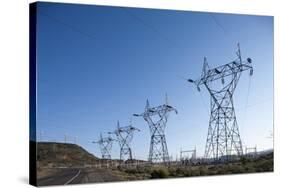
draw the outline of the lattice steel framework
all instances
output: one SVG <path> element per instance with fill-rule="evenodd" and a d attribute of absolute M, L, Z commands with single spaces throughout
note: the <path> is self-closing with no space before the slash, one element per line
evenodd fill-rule
<path fill-rule="evenodd" d="M 245 156 L 252 157 L 258 156 L 257 155 L 257 146 L 253 147 L 246 147 L 245 150 Z"/>
<path fill-rule="evenodd" d="M 148 160 L 149 162 L 158 163 L 169 163 L 170 161 L 166 140 L 165 134 L 165 130 L 168 118 L 168 116 L 169 112 L 174 111 L 177 113 L 177 110 L 168 104 L 167 95 L 166 96 L 166 104 L 155 107 L 150 107 L 148 99 L 146 102 L 145 111 L 145 112 L 141 114 L 134 114 L 134 116 L 139 116 L 143 117 L 146 122 L 148 123 L 150 130 L 151 138 L 149 154 Z"/>
<path fill-rule="evenodd" d="M 109 132 L 109 134 L 115 134 L 119 143 L 120 149 L 120 160 L 124 162 L 128 160 L 132 161 L 132 153 L 131 144 L 133 137 L 134 132 L 136 131 L 140 131 L 140 130 L 132 126 L 132 121 L 130 121 L 130 123 L 128 126 L 120 127 L 119 121 L 118 120 L 116 130 L 112 132 Z"/>
<path fill-rule="evenodd" d="M 196 148 L 192 150 L 180 150 L 180 158 L 181 162 L 183 160 L 189 160 L 196 159 Z"/>
<path fill-rule="evenodd" d="M 210 94 L 210 112 L 210 116 L 208 132 L 205 149 L 205 158 L 213 158 L 217 160 L 223 156 L 228 157 L 232 155 L 237 155 L 239 156 L 243 154 L 242 144 L 239 131 L 236 117 L 234 107 L 233 98 L 233 94 L 243 71 L 250 70 L 250 77 L 253 73 L 252 60 L 248 57 L 246 61 L 242 61 L 239 43 L 238 46 L 238 51 L 236 52 L 237 58 L 233 61 L 227 64 L 211 69 L 209 68 L 206 57 L 204 60 L 203 70 L 200 78 L 196 80 L 188 79 L 189 82 L 194 83 L 197 87 L 197 88 L 200 93 L 200 85 L 204 85 Z"/>
<path fill-rule="evenodd" d="M 93 143 L 95 143 L 99 144 L 100 150 L 102 155 L 102 159 L 111 159 L 111 152 L 112 146 L 114 139 L 113 140 L 110 136 L 104 137 L 103 137 L 101 133 L 100 136 L 100 137 L 98 141 L 93 141 Z"/>

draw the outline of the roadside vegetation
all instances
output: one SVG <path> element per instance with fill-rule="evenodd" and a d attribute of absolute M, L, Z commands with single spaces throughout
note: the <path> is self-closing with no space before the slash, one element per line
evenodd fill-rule
<path fill-rule="evenodd" d="M 209 165 L 187 166 L 176 167 L 172 166 L 168 167 L 162 166 L 155 166 L 151 167 L 147 166 L 140 166 L 135 168 L 119 169 L 119 171 L 123 172 L 123 176 L 125 176 L 127 180 L 153 179 L 166 178 L 184 177 L 203 176 L 215 175 L 234 174 L 246 173 L 269 172 L 273 172 L 273 153 L 257 158 L 243 158 L 239 161 L 234 163 L 223 164 Z"/>
<path fill-rule="evenodd" d="M 157 165 L 151 166 L 150 165 L 144 166 L 136 166 L 105 168 L 95 168 L 91 169 L 91 165 L 99 164 L 102 161 L 79 146 L 74 144 L 52 143 L 38 143 L 37 148 L 37 178 L 41 178 L 53 176 L 57 174 L 65 168 L 87 168 L 87 170 L 93 170 L 94 173 L 99 172 L 105 181 L 107 181 L 107 176 L 109 177 L 108 181 L 113 179 L 111 177 L 118 177 L 117 179 L 121 181 L 136 180 L 156 179 L 167 178 L 186 177 L 203 176 L 216 175 L 263 172 L 273 172 L 273 152 L 257 158 L 241 158 L 240 161 L 224 164 L 202 165 L 162 166 Z M 113 161 L 117 164 L 118 164 L 118 161 Z"/>

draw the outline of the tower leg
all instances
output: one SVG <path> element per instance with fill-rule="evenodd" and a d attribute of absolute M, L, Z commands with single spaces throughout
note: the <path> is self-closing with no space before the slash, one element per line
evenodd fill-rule
<path fill-rule="evenodd" d="M 241 138 L 240 137 L 238 126 L 236 119 L 232 98 L 232 93 L 228 90 L 224 92 L 220 91 L 215 93 L 211 93 L 211 114 L 210 116 L 208 132 L 205 149 L 205 158 L 212 158 L 216 160 L 228 160 L 230 156 L 235 155 L 239 156 L 243 154 Z"/>
<path fill-rule="evenodd" d="M 147 159 L 151 162 L 160 162 L 169 163 L 169 157 L 167 145 L 165 135 L 153 135 L 152 134 L 151 139 L 149 154 L 149 159 Z"/>

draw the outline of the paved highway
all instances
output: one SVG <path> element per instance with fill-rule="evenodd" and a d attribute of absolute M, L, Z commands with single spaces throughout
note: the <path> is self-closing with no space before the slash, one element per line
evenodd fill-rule
<path fill-rule="evenodd" d="M 38 186 L 57 185 L 79 184 L 83 183 L 87 183 L 104 182 L 118 181 L 122 180 L 121 178 L 113 174 L 110 170 L 104 169 L 84 169 L 70 168 L 66 168 L 64 169 L 59 169 L 58 172 L 57 172 L 50 176 L 39 179 L 38 180 Z"/>

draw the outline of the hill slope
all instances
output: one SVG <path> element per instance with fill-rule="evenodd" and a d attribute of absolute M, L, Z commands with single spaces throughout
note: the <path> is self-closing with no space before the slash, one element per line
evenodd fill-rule
<path fill-rule="evenodd" d="M 39 165 L 39 167 L 72 167 L 86 165 L 93 164 L 98 158 L 91 154 L 81 147 L 75 144 L 64 143 L 44 142 L 38 142 L 37 145 L 37 161 Z"/>

